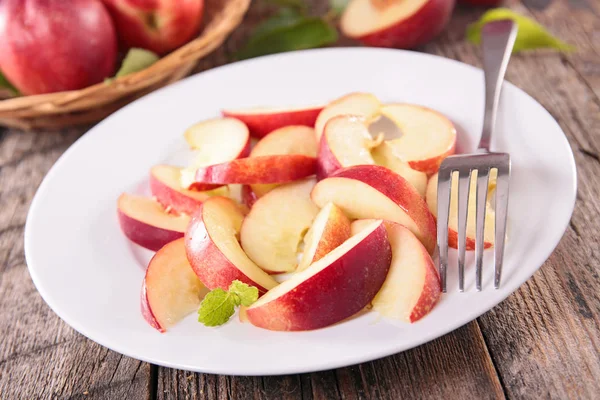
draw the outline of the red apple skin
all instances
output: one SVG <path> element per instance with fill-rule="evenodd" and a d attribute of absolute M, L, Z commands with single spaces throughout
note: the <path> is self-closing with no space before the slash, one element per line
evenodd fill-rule
<path fill-rule="evenodd" d="M 184 232 L 180 232 L 166 229 L 150 225 L 130 217 L 119 209 L 118 211 L 118 217 L 121 228 L 126 237 L 133 242 L 145 248 L 153 251 L 157 251 L 165 245 L 184 236 Z"/>
<path fill-rule="evenodd" d="M 355 38 L 366 45 L 374 47 L 383 47 L 405 49 L 411 49 L 426 44 L 443 31 L 447 24 L 451 16 L 455 4 L 455 0 L 430 0 L 420 9 L 411 16 L 391 26 L 361 37 Z"/>
<path fill-rule="evenodd" d="M 192 268 L 202 283 L 208 288 L 212 290 L 216 288 L 220 288 L 227 291 L 232 281 L 239 280 L 249 285 L 257 287 L 261 294 L 266 293 L 267 289 L 252 280 L 237 268 L 218 248 L 211 238 L 203 221 L 202 206 L 193 217 L 185 234 L 185 246 L 188 259 Z"/>
<path fill-rule="evenodd" d="M 319 144 L 318 161 L 316 174 L 317 180 L 321 180 L 331 175 L 342 168 L 342 166 L 333 153 L 330 148 L 327 142 L 327 135 L 323 134 Z"/>
<path fill-rule="evenodd" d="M 298 110 L 294 110 L 260 114 L 256 113 L 247 113 L 230 110 L 222 110 L 222 116 L 237 118 L 246 124 L 254 137 L 261 138 L 267 135 L 274 130 L 287 126 L 294 125 L 298 125 L 314 127 L 317 118 L 323 107 L 316 107 Z"/>
<path fill-rule="evenodd" d="M 117 41 L 115 28 L 108 12 L 99 0 L 29 0 L 25 2 L 21 0 L 1 0 L 0 6 L 0 68 L 8 80 L 24 95 L 32 95 L 81 89 L 103 81 L 114 73 L 117 56 Z"/>
<path fill-rule="evenodd" d="M 150 308 L 149 302 L 147 294 L 146 281 L 145 283 L 145 279 L 142 284 L 141 297 L 141 309 L 142 315 L 149 325 L 154 328 L 158 330 L 159 332 L 163 333 L 167 330 L 162 326 L 160 324 L 154 314 Z"/>
<path fill-rule="evenodd" d="M 301 331 L 318 329 L 334 324 L 355 314 L 369 304 L 384 282 L 391 263 L 392 253 L 383 222 L 372 232 L 354 247 L 323 270 L 311 277 L 280 297 L 256 308 L 251 307 L 246 310 L 247 318 L 253 325 L 266 329 L 280 331 Z"/>
<path fill-rule="evenodd" d="M 249 208 L 251 208 L 258 199 L 257 195 L 256 194 L 249 185 L 243 185 L 241 190 L 242 202 Z"/>
<path fill-rule="evenodd" d="M 317 165 L 317 158 L 296 154 L 280 155 L 252 157 L 234 160 L 224 163 L 198 169 L 196 173 L 196 182 L 204 184 L 258 184 L 281 183 L 291 182 L 315 174 Z"/>
<path fill-rule="evenodd" d="M 204 0 L 103 0 L 114 20 L 121 40 L 126 47 L 140 47 L 154 52 L 160 55 L 165 54 L 181 46 L 191 40 L 199 31 L 204 9 Z"/>
<path fill-rule="evenodd" d="M 427 250 L 432 253 L 436 246 L 437 234 L 437 228 L 435 219 L 429 210 L 428 205 L 412 185 L 399 175 L 384 167 L 373 165 L 358 165 L 339 170 L 331 176 L 358 180 L 372 187 L 403 207 L 405 212 L 420 226 L 423 235 L 424 245 Z"/>

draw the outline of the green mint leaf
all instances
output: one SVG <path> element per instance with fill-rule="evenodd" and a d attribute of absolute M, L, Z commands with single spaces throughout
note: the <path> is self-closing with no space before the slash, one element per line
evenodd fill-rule
<path fill-rule="evenodd" d="M 277 28 L 273 30 L 268 34 L 250 39 L 245 48 L 238 52 L 237 59 L 246 59 L 259 56 L 289 51 L 307 49 L 319 47 L 337 42 L 338 36 L 336 29 L 320 18 L 316 17 L 307 17 L 299 20 L 291 25 Z"/>
<path fill-rule="evenodd" d="M 160 59 L 155 53 L 144 49 L 135 48 L 131 48 L 128 52 L 119 70 L 116 75 L 117 78 L 131 74 L 142 70 L 147 68 Z"/>
<path fill-rule="evenodd" d="M 262 37 L 282 28 L 286 28 L 292 26 L 302 20 L 303 16 L 297 10 L 289 8 L 281 8 L 277 13 L 260 24 L 255 28 L 251 35 L 250 42 L 258 40 Z"/>
<path fill-rule="evenodd" d="M 552 48 L 561 51 L 573 51 L 574 47 L 562 41 L 551 34 L 541 25 L 529 18 L 516 13 L 510 9 L 504 8 L 498 8 L 490 10 L 483 14 L 480 20 L 468 26 L 466 34 L 467 39 L 473 43 L 479 44 L 481 40 L 481 29 L 488 22 L 505 19 L 510 19 L 516 22 L 519 28 L 513 51 L 515 53 L 524 50 L 528 50 L 544 48 Z"/>
<path fill-rule="evenodd" d="M 230 285 L 229 290 L 230 295 L 235 298 L 235 302 L 237 306 L 242 305 L 247 307 L 251 305 L 257 301 L 259 293 L 257 288 L 253 286 L 250 286 L 238 280 L 234 280 Z"/>
<path fill-rule="evenodd" d="M 230 294 L 222 289 L 218 288 L 208 293 L 204 298 L 200 305 L 198 312 L 198 321 L 202 323 L 206 326 L 212 327 L 225 324 L 235 312 L 235 304 L 234 300 Z"/>
<path fill-rule="evenodd" d="M 349 4 L 350 0 L 329 0 L 330 9 L 336 14 L 334 15 L 341 15 L 347 6 Z"/>
<path fill-rule="evenodd" d="M 305 12 L 307 8 L 307 7 L 306 3 L 302 0 L 267 0 L 268 3 L 282 7 L 286 7 L 298 10 L 298 11 Z"/>
<path fill-rule="evenodd" d="M 18 96 L 19 94 L 18 90 L 8 81 L 1 71 L 0 72 L 0 98 L 6 98 Z"/>

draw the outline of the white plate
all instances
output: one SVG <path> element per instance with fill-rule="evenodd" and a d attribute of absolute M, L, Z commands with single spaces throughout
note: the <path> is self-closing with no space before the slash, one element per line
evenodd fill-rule
<path fill-rule="evenodd" d="M 165 366 L 203 372 L 233 375 L 264 375 L 298 373 L 335 368 L 375 359 L 415 347 L 453 330 L 483 314 L 511 294 L 541 266 L 559 242 L 571 216 L 576 194 L 576 172 L 572 152 L 560 127 L 542 106 L 510 83 L 504 86 L 494 149 L 511 153 L 513 165 L 509 216 L 510 222 L 502 286 L 500 290 L 491 289 L 491 268 L 484 269 L 484 292 L 475 292 L 472 255 L 467 268 L 467 293 L 457 293 L 455 272 L 449 275 L 449 291 L 429 315 L 412 325 L 380 319 L 373 311 L 332 327 L 309 332 L 284 333 L 266 331 L 238 321 L 237 316 L 221 328 L 205 328 L 192 315 L 164 335 L 151 328 L 141 317 L 139 299 L 144 265 L 150 254 L 131 245 L 120 232 L 116 214 L 116 199 L 122 191 L 142 191 L 150 167 L 157 163 L 180 161 L 185 147 L 182 135 L 185 128 L 196 121 L 218 115 L 220 109 L 261 105 L 301 105 L 325 102 L 352 91 L 369 91 L 387 102 L 409 102 L 425 105 L 443 112 L 455 122 L 460 132 L 459 147 L 463 151 L 475 148 L 482 125 L 483 96 L 482 71 L 467 65 L 435 56 L 403 51 L 352 48 L 315 50 L 277 55 L 224 66 L 195 76 L 144 97 L 100 123 L 74 144 L 51 169 L 34 198 L 25 229 L 25 252 L 31 276 L 42 297 L 57 314 L 80 333 L 113 350 L 138 359 Z M 486 262 L 492 261 L 492 254 L 487 251 Z"/>

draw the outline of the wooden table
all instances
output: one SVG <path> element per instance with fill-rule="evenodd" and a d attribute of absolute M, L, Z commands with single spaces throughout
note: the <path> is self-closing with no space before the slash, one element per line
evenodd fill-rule
<path fill-rule="evenodd" d="M 410 351 L 357 366 L 310 374 L 270 377 L 231 377 L 192 373 L 154 366 L 115 353 L 81 336 L 59 319 L 44 303 L 32 283 L 24 260 L 23 229 L 29 205 L 40 182 L 55 161 L 86 129 L 31 133 L 0 129 L 0 344 L 0 399 L 93 398 L 120 399 L 190 398 L 197 399 L 299 399 L 504 398 L 600 398 L 600 4 L 599 0 L 524 0 L 510 5 L 513 9 L 536 19 L 566 41 L 577 46 L 577 53 L 536 52 L 514 56 L 506 78 L 537 99 L 557 120 L 569 139 L 578 167 L 578 201 L 568 230 L 554 253 L 533 278 L 501 304 L 475 321 L 445 336 Z M 483 10 L 459 7 L 445 33 L 421 50 L 480 66 L 478 49 L 464 40 L 465 26 L 479 17 Z M 230 54 L 242 44 L 256 21 L 268 11 L 255 2 L 245 22 L 223 47 L 201 64 L 201 70 L 228 62 Z M 313 0 L 314 12 L 324 12 L 325 1 Z"/>

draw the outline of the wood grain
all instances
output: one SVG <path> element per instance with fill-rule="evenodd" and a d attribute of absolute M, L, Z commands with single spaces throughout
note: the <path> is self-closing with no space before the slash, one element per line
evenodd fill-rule
<path fill-rule="evenodd" d="M 67 326 L 45 304 L 33 286 L 25 265 L 22 236 L 27 210 L 37 187 L 53 163 L 86 129 L 38 134 L 0 130 L 0 318 L 0 399 L 90 398 L 107 399 L 318 399 L 483 398 L 512 398 L 595 399 L 600 392 L 600 244 L 600 126 L 600 4 L 595 0 L 524 0 L 509 2 L 510 7 L 537 20 L 562 39 L 576 46 L 578 51 L 568 54 L 540 51 L 516 55 L 511 62 L 506 78 L 537 99 L 559 122 L 573 148 L 578 168 L 578 200 L 572 221 L 558 248 L 537 274 L 512 296 L 476 321 L 423 346 L 394 356 L 346 368 L 309 374 L 266 377 L 232 377 L 201 374 L 156 367 L 114 353 L 86 339 Z M 476 20 L 485 10 L 458 6 L 446 33 L 420 50 L 480 66 L 479 50 L 464 39 L 465 25 Z M 221 49 L 216 51 L 198 67 L 200 71 L 230 62 L 235 51 L 243 45 L 253 27 L 273 10 L 262 1 L 255 1 L 246 20 Z M 326 2 L 311 0 L 311 12 L 318 14 L 326 10 Z M 357 45 L 343 38 L 338 45 Z"/>

